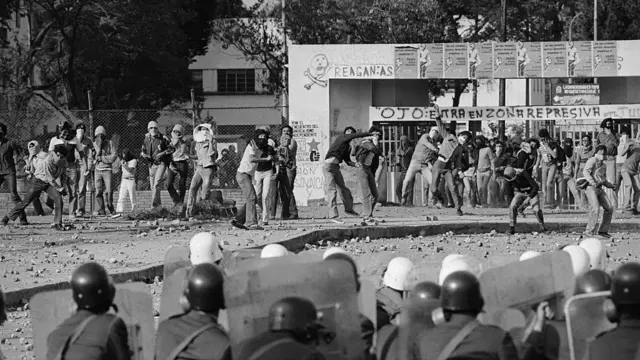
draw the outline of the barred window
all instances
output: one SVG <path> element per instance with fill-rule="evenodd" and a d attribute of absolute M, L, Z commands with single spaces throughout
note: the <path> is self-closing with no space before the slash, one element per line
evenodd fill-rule
<path fill-rule="evenodd" d="M 255 93 L 255 69 L 219 69 L 217 72 L 217 78 L 218 92 L 223 93 Z"/>

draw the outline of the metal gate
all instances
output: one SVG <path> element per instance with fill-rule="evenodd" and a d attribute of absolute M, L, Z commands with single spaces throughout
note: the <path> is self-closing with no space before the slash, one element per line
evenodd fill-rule
<path fill-rule="evenodd" d="M 404 135 L 408 136 L 413 146 L 417 143 L 422 134 L 428 133 L 431 127 L 436 125 L 434 121 L 422 122 L 410 121 L 412 122 L 386 122 L 374 121 L 373 124 L 381 129 L 383 135 L 380 142 L 383 154 L 386 159 L 386 171 L 380 179 L 386 179 L 386 197 L 388 202 L 400 203 L 400 200 L 396 194 L 396 189 L 401 179 L 401 168 L 399 165 L 399 158 L 396 153 L 399 147 L 400 137 Z M 420 206 L 426 203 L 422 178 L 420 174 L 415 177 L 413 205 Z"/>

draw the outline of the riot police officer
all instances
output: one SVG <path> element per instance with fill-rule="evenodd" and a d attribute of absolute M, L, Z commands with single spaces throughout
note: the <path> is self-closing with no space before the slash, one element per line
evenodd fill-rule
<path fill-rule="evenodd" d="M 396 257 L 389 262 L 387 268 L 384 273 L 383 280 L 383 287 L 377 290 L 376 296 L 378 312 L 377 325 L 379 329 L 386 324 L 390 323 L 400 312 L 403 300 L 404 284 L 407 277 L 413 267 L 413 263 L 409 259 L 402 257 Z"/>
<path fill-rule="evenodd" d="M 630 360 L 635 358 L 640 344 L 640 263 L 631 262 L 621 265 L 615 272 L 613 277 L 611 289 L 611 300 L 615 306 L 619 319 L 617 328 L 601 334 L 589 344 L 585 356 L 585 360 L 598 359 L 603 359 Z"/>
<path fill-rule="evenodd" d="M 273 304 L 269 311 L 269 331 L 258 335 L 253 338 L 245 340 L 239 345 L 236 360 L 324 360 L 324 356 L 313 346 L 318 343 L 321 337 L 322 327 L 318 322 L 317 309 L 311 301 L 298 297 L 286 297 Z"/>
<path fill-rule="evenodd" d="M 77 306 L 78 311 L 55 329 L 47 338 L 47 360 L 60 359 L 70 360 L 74 359 L 93 360 L 103 359 L 126 360 L 132 359 L 128 343 L 128 335 L 126 326 L 123 320 L 117 316 L 108 312 L 113 305 L 113 300 L 115 296 L 115 288 L 106 271 L 101 265 L 91 262 L 79 266 L 72 275 L 71 286 L 74 300 Z"/>
<path fill-rule="evenodd" d="M 546 360 L 557 360 L 555 359 L 567 360 L 571 359 L 570 348 L 569 350 L 567 327 L 565 320 L 557 317 L 554 310 L 546 301 L 535 306 L 536 314 L 532 321 L 525 331 L 523 350 L 523 359 L 528 360 L 533 360 L 537 359 Z M 593 269 L 576 278 L 575 295 L 606 291 L 610 290 L 611 284 L 611 280 L 608 274 L 601 270 Z"/>
<path fill-rule="evenodd" d="M 442 285 L 441 302 L 441 323 L 434 328 L 422 330 L 413 344 L 409 344 L 409 358 L 416 360 L 459 358 L 471 359 L 480 354 L 484 354 L 483 358 L 491 358 L 505 360 L 518 360 L 517 351 L 509 334 L 498 327 L 480 324 L 477 319 L 484 306 L 484 300 L 482 296 L 478 279 L 470 273 L 465 271 L 458 271 L 447 276 Z"/>
<path fill-rule="evenodd" d="M 223 292 L 223 274 L 217 266 L 209 263 L 195 265 L 189 274 L 187 286 L 183 295 L 183 301 L 189 309 L 186 313 L 174 316 L 162 322 L 159 326 L 156 339 L 155 360 L 200 359 L 231 359 L 228 336 L 218 323 L 218 312 L 225 307 Z"/>
<path fill-rule="evenodd" d="M 376 330 L 372 321 L 361 313 L 359 315 L 361 328 L 361 332 L 362 338 L 365 342 L 366 349 L 365 353 L 366 357 L 369 357 L 373 344 L 373 336 Z M 343 251 L 344 252 L 334 252 L 325 257 L 323 261 L 344 261 L 348 262 L 351 266 L 353 270 L 356 281 L 356 292 L 359 293 L 361 285 L 359 280 L 359 276 L 356 262 L 353 259 L 349 254 Z"/>
<path fill-rule="evenodd" d="M 404 359 L 404 356 L 399 356 L 401 351 L 406 352 L 406 346 L 409 336 L 418 332 L 424 328 L 430 328 L 434 326 L 431 316 L 431 312 L 439 306 L 439 300 L 441 291 L 440 286 L 432 282 L 420 282 L 410 291 L 407 299 L 399 316 L 399 325 L 388 324 L 379 329 L 377 336 L 377 345 L 376 354 L 378 360 Z M 400 336 L 400 327 L 406 330 Z"/>

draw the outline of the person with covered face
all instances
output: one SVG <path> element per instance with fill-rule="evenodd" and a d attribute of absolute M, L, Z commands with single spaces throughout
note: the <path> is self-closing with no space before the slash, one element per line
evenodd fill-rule
<path fill-rule="evenodd" d="M 340 222 L 339 217 L 337 199 L 338 190 L 343 201 L 346 213 L 357 217 L 358 215 L 353 208 L 353 197 L 346 185 L 340 169 L 340 165 L 343 161 L 350 166 L 354 167 L 357 165 L 350 159 L 350 144 L 352 140 L 372 135 L 369 133 L 357 133 L 353 127 L 347 127 L 342 135 L 338 136 L 331 145 L 325 157 L 323 168 L 323 173 L 325 181 L 324 186 L 326 200 L 329 205 L 329 212 L 328 217 L 333 220 Z"/>
<path fill-rule="evenodd" d="M 34 173 L 35 175 L 36 164 L 43 160 L 47 158 L 47 153 L 41 150 L 39 142 L 36 140 L 32 140 L 27 144 L 28 154 L 25 158 L 25 165 L 24 170 L 26 175 L 25 184 L 25 192 L 28 188 L 28 185 L 35 180 Z M 43 207 L 39 197 L 33 199 L 32 204 L 36 215 L 41 216 L 45 215 Z"/>
<path fill-rule="evenodd" d="M 365 222 L 373 222 L 373 212 L 378 196 L 378 192 L 375 177 L 375 173 L 379 165 L 379 160 L 382 155 L 382 151 L 379 147 L 379 140 L 382 134 L 381 130 L 377 126 L 372 126 L 369 131 L 371 137 L 366 137 L 358 147 L 356 154 L 357 167 L 356 172 L 358 182 L 361 188 L 364 209 L 363 217 Z"/>
<path fill-rule="evenodd" d="M 462 200 L 454 180 L 458 175 L 458 171 L 467 171 L 468 165 L 464 166 L 461 162 L 463 158 L 464 146 L 471 137 L 471 133 L 467 131 L 463 131 L 456 138 L 456 123 L 452 122 L 446 125 L 442 120 L 438 106 L 435 103 L 433 106 L 437 114 L 436 121 L 439 131 L 443 138 L 442 144 L 439 149 L 437 161 L 434 163 L 432 171 L 432 180 L 433 186 L 431 187 L 434 198 L 440 197 L 438 184 L 443 177 L 446 185 L 452 196 L 458 217 L 463 215 L 461 208 L 462 204 Z"/>
<path fill-rule="evenodd" d="M 401 172 L 399 180 L 396 184 L 395 192 L 399 202 L 402 203 L 403 199 L 403 183 L 405 179 L 414 153 L 414 149 L 408 136 L 402 135 L 399 141 L 397 153 L 398 161 L 397 166 L 399 166 Z M 414 182 L 412 178 L 408 184 L 409 191 L 406 202 L 407 206 L 412 206 L 413 202 L 413 186 Z"/>
<path fill-rule="evenodd" d="M 598 145 L 603 145 L 607 148 L 604 154 L 603 163 L 606 170 L 606 180 L 612 184 L 616 184 L 617 173 L 616 166 L 616 160 L 618 153 L 618 148 L 620 141 L 617 135 L 614 131 L 614 122 L 612 118 L 607 118 L 602 121 L 600 126 L 602 130 L 594 140 L 594 145 L 597 149 Z M 611 198 L 611 201 L 614 211 L 618 204 L 618 196 L 615 191 L 610 194 Z"/>
<path fill-rule="evenodd" d="M 86 125 L 80 121 L 75 127 L 75 141 L 83 146 L 81 156 L 76 159 L 75 165 L 77 189 L 77 209 L 75 209 L 75 213 L 76 217 L 82 217 L 85 215 L 86 199 L 87 190 L 91 185 L 92 165 L 92 157 L 93 143 L 89 137 L 85 136 L 86 132 Z"/>
<path fill-rule="evenodd" d="M 117 158 L 117 149 L 111 140 L 106 138 L 106 129 L 102 126 L 98 126 L 95 131 L 94 146 L 95 157 L 93 161 L 95 165 L 94 176 L 96 195 L 96 199 L 98 210 L 96 215 L 106 215 L 105 207 L 113 215 L 117 214 L 113 205 L 113 197 L 112 166 Z"/>
<path fill-rule="evenodd" d="M 167 174 L 167 186 L 168 192 L 173 201 L 175 207 L 184 203 L 189 166 L 189 157 L 190 145 L 184 138 L 184 127 L 177 123 L 173 128 L 171 135 L 170 146 L 173 150 Z M 177 192 L 174 186 L 174 182 L 177 174 L 180 178 L 178 185 L 178 190 Z"/>
<path fill-rule="evenodd" d="M 541 156 L 539 155 L 540 143 L 536 138 L 532 138 L 522 143 L 522 147 L 517 153 L 515 162 L 513 167 L 515 168 L 517 173 L 523 172 L 527 172 L 535 182 L 540 164 L 540 160 Z M 529 200 L 526 198 L 518 210 L 518 214 L 524 216 L 524 211 L 530 204 Z"/>
<path fill-rule="evenodd" d="M 220 183 L 220 187 L 225 188 L 233 188 L 236 181 L 232 181 L 233 175 L 235 171 L 234 163 L 230 155 L 229 148 L 223 149 L 220 153 L 220 159 L 216 161 L 217 166 L 218 170 Z"/>
<path fill-rule="evenodd" d="M 287 220 L 293 217 L 297 219 L 297 207 L 290 205 L 291 201 L 295 201 L 293 194 L 293 189 L 287 175 L 291 173 L 289 169 L 294 166 L 294 162 L 292 158 L 293 154 L 291 150 L 291 137 L 287 134 L 283 134 L 280 140 L 280 144 L 277 148 L 276 151 L 278 159 L 277 163 L 276 186 L 275 190 L 279 196 L 275 196 L 275 202 L 272 208 L 277 208 L 278 198 L 281 202 L 281 217 L 283 220 Z M 271 215 L 275 218 L 274 214 Z M 295 213 L 292 212 L 293 209 Z"/>
<path fill-rule="evenodd" d="M 195 154 L 190 157 L 196 161 L 195 167 L 189 190 L 189 197 L 187 205 L 186 216 L 188 218 L 192 217 L 196 202 L 202 199 L 197 197 L 200 192 L 201 197 L 206 197 L 211 186 L 211 181 L 215 174 L 216 166 L 215 162 L 218 156 L 216 141 L 213 136 L 212 128 L 210 124 L 203 123 L 197 126 L 193 132 L 193 138 L 195 143 L 194 148 Z"/>
<path fill-rule="evenodd" d="M 581 177 L 585 166 L 587 161 L 595 154 L 595 148 L 593 144 L 591 135 L 587 134 L 584 134 L 581 139 L 581 143 L 579 147 L 574 151 L 575 160 L 574 161 L 576 166 L 575 169 L 575 173 L 574 177 L 576 180 Z M 580 202 L 582 208 L 586 208 L 588 205 L 588 200 L 586 194 L 582 189 L 578 189 L 581 195 Z"/>
<path fill-rule="evenodd" d="M 523 171 L 518 173 L 514 167 L 507 167 L 504 171 L 504 176 L 512 189 L 514 195 L 509 208 L 509 215 L 510 221 L 509 234 L 515 234 L 515 228 L 520 206 L 527 200 L 532 207 L 540 228 L 540 232 L 547 232 L 542 211 L 540 206 L 538 193 L 539 187 L 535 180 L 530 176 L 528 172 Z"/>
<path fill-rule="evenodd" d="M 16 167 L 14 159 L 14 154 L 20 147 L 18 143 L 11 139 L 7 138 L 7 127 L 4 123 L 0 123 L 0 185 L 6 182 L 10 194 L 12 202 L 16 205 L 20 204 L 22 200 L 18 194 L 17 188 Z M 25 225 L 28 224 L 26 214 L 23 212 L 19 214 L 21 224 Z"/>
<path fill-rule="evenodd" d="M 467 150 L 463 153 L 467 158 L 469 166 L 467 170 L 463 172 L 459 172 L 460 180 L 456 179 L 458 183 L 459 194 L 463 197 L 464 195 L 464 191 L 466 188 L 468 192 L 469 206 L 474 209 L 476 206 L 483 207 L 477 202 L 479 201 L 477 177 L 477 167 L 479 151 L 475 142 L 468 142 L 465 146 Z"/>
<path fill-rule="evenodd" d="M 560 195 L 559 202 L 559 206 L 565 203 L 569 205 L 569 200 L 567 192 L 567 187 L 573 195 L 576 202 L 579 202 L 580 195 L 577 189 L 574 177 L 576 164 L 575 163 L 575 159 L 573 145 L 573 140 L 569 138 L 565 138 L 563 150 L 565 160 L 557 179 Z"/>
<path fill-rule="evenodd" d="M 145 136 L 140 156 L 148 161 L 149 167 L 149 180 L 152 196 L 152 207 L 161 207 L 161 186 L 163 178 L 171 160 L 172 149 L 169 140 L 159 132 L 157 121 L 150 121 L 147 126 L 148 132 Z"/>
<path fill-rule="evenodd" d="M 124 202 L 128 194 L 131 205 L 131 211 L 135 210 L 136 196 L 136 186 L 137 160 L 129 150 L 126 148 L 122 150 L 121 158 L 122 158 L 121 170 L 122 176 L 120 186 L 119 195 L 116 208 L 117 214 L 122 214 L 124 210 Z"/>
<path fill-rule="evenodd" d="M 275 162 L 276 157 L 267 152 L 266 157 L 264 151 L 268 144 L 268 132 L 262 129 L 257 129 L 255 133 L 254 138 L 246 147 L 242 159 L 238 168 L 236 178 L 242 190 L 243 196 L 245 199 L 245 204 L 239 209 L 235 219 L 230 223 L 237 228 L 252 230 L 263 230 L 258 224 L 256 212 L 257 198 L 256 190 L 253 184 L 253 181 L 258 163 Z"/>
<path fill-rule="evenodd" d="M 268 225 L 272 200 L 271 186 L 275 183 L 276 171 L 276 162 L 277 158 L 275 150 L 273 146 L 269 144 L 269 132 L 263 129 L 259 129 L 260 131 L 255 139 L 256 153 L 259 158 L 270 158 L 270 161 L 264 161 L 257 164 L 254 178 L 256 195 L 259 201 L 258 203 L 261 209 L 263 225 Z"/>
<path fill-rule="evenodd" d="M 402 191 L 401 204 L 405 205 L 409 204 L 412 191 L 412 187 L 415 177 L 418 172 L 423 176 L 423 188 L 428 201 L 428 193 L 430 189 L 437 185 L 432 180 L 432 169 L 433 163 L 437 160 L 438 150 L 438 141 L 441 136 L 437 127 L 432 127 L 428 133 L 423 134 L 420 138 L 412 155 L 402 183 Z M 436 198 L 432 197 L 433 204 L 435 206 Z"/>
<path fill-rule="evenodd" d="M 297 174 L 297 163 L 296 159 L 298 146 L 296 141 L 293 137 L 293 128 L 288 125 L 282 126 L 281 133 L 280 144 L 274 147 L 279 154 L 286 154 L 286 161 L 284 162 L 280 161 L 282 157 L 278 156 L 280 165 L 278 174 L 286 175 L 289 184 L 288 186 L 291 190 L 289 194 L 289 208 L 287 212 L 288 216 L 287 219 L 298 219 L 298 211 L 293 190 L 295 187 L 295 178 Z M 271 208 L 271 218 L 275 220 L 278 201 L 278 196 L 275 196 Z M 286 186 L 283 184 L 279 184 L 279 179 L 277 179 L 275 187 L 272 191 L 277 192 L 282 190 L 286 192 Z M 283 139 L 287 139 L 287 145 L 283 145 Z"/>
<path fill-rule="evenodd" d="M 77 192 L 78 184 L 78 175 L 76 167 L 76 162 L 86 164 L 87 159 L 84 144 L 76 138 L 76 131 L 70 122 L 66 121 L 58 125 L 58 135 L 50 140 L 48 151 L 51 152 L 56 145 L 64 145 L 67 149 L 67 156 L 66 160 L 68 165 L 66 169 L 66 189 L 69 199 L 69 218 L 75 218 L 78 207 L 78 196 Z M 86 167 L 87 165 L 80 165 Z"/>
<path fill-rule="evenodd" d="M 589 218 L 585 232 L 585 234 L 591 235 L 595 232 L 598 224 L 599 209 L 602 207 L 604 211 L 601 224 L 598 230 L 598 235 L 604 237 L 611 237 L 608 233 L 611 225 L 614 209 L 610 201 L 603 188 L 609 188 L 617 192 L 616 186 L 608 178 L 606 173 L 607 165 L 605 164 L 606 154 L 608 150 L 606 145 L 597 145 L 595 154 L 592 158 L 588 160 L 583 171 L 583 176 L 587 183 L 586 192 L 588 200 L 590 212 Z"/>
<path fill-rule="evenodd" d="M 538 134 L 540 139 L 540 153 L 541 157 L 540 160 L 542 173 L 541 176 L 541 180 L 545 196 L 545 206 L 548 208 L 554 208 L 554 186 L 557 170 L 557 145 L 551 138 L 548 129 L 540 129 Z"/>
<path fill-rule="evenodd" d="M 25 197 L 20 203 L 16 204 L 13 208 L 2 220 L 2 224 L 6 226 L 10 220 L 14 221 L 21 216 L 21 223 L 24 211 L 35 198 L 39 198 L 42 192 L 46 192 L 48 196 L 54 203 L 54 222 L 51 227 L 57 230 L 64 230 L 62 223 L 62 211 L 63 201 L 62 196 L 66 195 L 65 181 L 67 162 L 66 164 L 67 148 L 63 145 L 58 143 L 54 148 L 43 160 L 36 163 L 35 166 L 34 181 L 30 183 Z M 26 215 L 24 215 L 24 222 L 26 222 Z"/>

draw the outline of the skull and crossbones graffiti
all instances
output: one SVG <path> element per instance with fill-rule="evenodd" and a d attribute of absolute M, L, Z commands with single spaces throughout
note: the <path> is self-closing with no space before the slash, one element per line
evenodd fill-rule
<path fill-rule="evenodd" d="M 316 54 L 310 61 L 309 67 L 303 74 L 308 77 L 311 82 L 303 86 L 309 91 L 314 84 L 325 88 L 328 84 L 328 80 L 324 78 L 327 76 L 330 69 L 332 68 L 333 64 L 329 62 L 327 56 L 323 54 Z"/>

